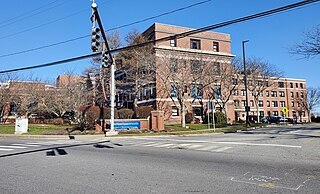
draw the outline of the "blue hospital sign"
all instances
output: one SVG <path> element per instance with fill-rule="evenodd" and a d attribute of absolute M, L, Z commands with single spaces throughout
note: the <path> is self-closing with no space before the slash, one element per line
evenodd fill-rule
<path fill-rule="evenodd" d="M 116 121 L 118 122 L 114 122 L 114 129 L 122 130 L 127 129 L 140 129 L 140 121 L 127 121 L 129 122 L 121 121 Z"/>

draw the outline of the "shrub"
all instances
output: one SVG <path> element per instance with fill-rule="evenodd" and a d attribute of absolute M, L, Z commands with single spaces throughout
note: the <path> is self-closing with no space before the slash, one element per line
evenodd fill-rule
<path fill-rule="evenodd" d="M 215 123 L 221 125 L 221 126 L 225 126 L 227 125 L 226 121 L 226 117 L 224 113 L 220 112 L 216 112 L 215 115 Z"/>
<path fill-rule="evenodd" d="M 133 118 L 133 114 L 134 114 L 133 110 L 129 109 L 121 109 L 117 111 L 118 113 L 118 118 L 121 119 L 131 119 Z"/>
<path fill-rule="evenodd" d="M 225 114 L 221 112 L 215 112 L 215 121 L 216 127 L 223 127 L 227 126 Z M 209 113 L 209 118 L 211 124 L 212 122 L 212 113 Z M 208 123 L 208 118 L 206 115 L 205 120 L 204 124 L 205 123 Z"/>
<path fill-rule="evenodd" d="M 111 117 L 111 108 L 104 108 L 104 119 L 110 119 Z M 118 111 L 115 107 L 114 112 L 114 119 L 118 119 Z"/>
<path fill-rule="evenodd" d="M 134 115 L 134 118 L 146 118 L 150 116 L 152 110 L 153 111 L 155 110 L 151 107 L 147 106 L 142 106 L 140 107 L 136 107 Z"/>
<path fill-rule="evenodd" d="M 185 117 L 185 121 L 188 125 L 189 124 L 193 121 L 194 117 L 194 114 L 190 112 L 189 112 L 187 113 L 186 113 Z"/>

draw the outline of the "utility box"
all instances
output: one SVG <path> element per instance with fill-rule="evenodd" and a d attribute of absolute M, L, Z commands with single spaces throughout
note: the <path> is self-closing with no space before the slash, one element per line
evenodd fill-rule
<path fill-rule="evenodd" d="M 27 133 L 28 131 L 28 119 L 26 118 L 16 118 L 15 129 L 15 134 L 20 134 Z"/>

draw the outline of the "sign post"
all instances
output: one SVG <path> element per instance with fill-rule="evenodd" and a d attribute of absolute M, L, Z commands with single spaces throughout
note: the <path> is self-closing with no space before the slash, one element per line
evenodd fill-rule
<path fill-rule="evenodd" d="M 283 112 L 284 116 L 284 121 L 283 121 L 285 125 L 286 115 L 287 111 L 288 113 L 288 108 L 284 107 L 281 111 Z"/>

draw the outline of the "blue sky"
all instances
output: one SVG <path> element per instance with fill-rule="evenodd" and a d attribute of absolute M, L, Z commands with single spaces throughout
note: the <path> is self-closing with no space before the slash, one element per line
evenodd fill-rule
<path fill-rule="evenodd" d="M 1 1 L 0 13 L 0 70 L 16 68 L 40 64 L 87 54 L 91 53 L 89 37 L 57 46 L 8 57 L 1 57 L 3 55 L 44 46 L 90 34 L 91 24 L 90 20 L 91 12 L 91 0 L 30 0 L 26 1 L 20 0 Z M 215 30 L 216 31 L 231 34 L 232 44 L 232 54 L 241 57 L 241 40 L 251 40 L 246 45 L 246 51 L 247 57 L 255 57 L 264 59 L 284 72 L 286 77 L 302 79 L 307 79 L 307 86 L 319 87 L 320 83 L 318 78 L 320 70 L 320 56 L 308 60 L 289 54 L 288 49 L 303 40 L 303 33 L 319 25 L 320 11 L 320 3 L 315 3 L 310 6 L 267 17 L 233 25 Z M 246 0 L 231 0 L 227 1 L 221 0 L 212 0 L 203 4 L 165 16 L 127 27 L 118 30 L 122 38 L 130 31 L 136 29 L 142 32 L 155 22 L 194 28 L 198 28 L 249 15 L 297 2 L 299 0 L 262 0 L 258 1 Z M 150 17 L 203 1 L 203 0 L 161 0 L 156 1 L 144 0 L 131 1 L 127 0 L 96 0 L 104 25 L 105 29 L 109 29 Z M 53 67 L 49 67 L 20 72 L 17 74 L 22 78 L 30 75 L 45 80 L 53 80 L 60 74 L 67 72 L 75 72 L 79 74 L 86 68 L 90 66 L 90 60 L 83 60 Z M 33 12 L 25 14 L 33 10 Z"/>

